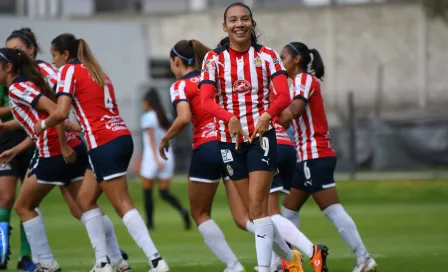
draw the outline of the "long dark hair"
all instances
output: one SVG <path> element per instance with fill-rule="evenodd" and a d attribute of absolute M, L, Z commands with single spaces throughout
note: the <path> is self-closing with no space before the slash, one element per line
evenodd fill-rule
<path fill-rule="evenodd" d="M 238 6 L 246 8 L 249 12 L 250 17 L 252 22 L 253 28 L 251 35 L 251 42 L 255 44 L 258 44 L 258 39 L 259 35 L 257 33 L 257 24 L 255 20 L 253 18 L 253 14 L 250 8 L 245 4 L 241 2 L 235 2 L 227 7 L 224 13 L 224 24 L 226 23 L 227 15 L 228 10 L 233 7 Z"/>
<path fill-rule="evenodd" d="M 15 75 L 21 75 L 34 84 L 40 89 L 41 93 L 53 101 L 56 101 L 56 97 L 55 93 L 49 86 L 47 82 L 41 73 L 35 61 L 30 58 L 24 51 L 18 49 L 0 48 L 0 65 L 4 68 L 9 63 L 13 66 L 12 73 Z"/>
<path fill-rule="evenodd" d="M 34 49 L 33 55 L 35 59 L 37 55 L 41 50 L 41 49 L 37 42 L 37 40 L 35 35 L 30 28 L 25 27 L 18 30 L 14 30 L 6 40 L 6 42 L 14 38 L 18 38 L 25 43 L 27 48 L 30 49 L 33 45 Z"/>
<path fill-rule="evenodd" d="M 86 67 L 90 74 L 94 79 L 96 83 L 102 87 L 106 85 L 105 74 L 102 68 L 97 60 L 94 56 L 87 43 L 84 39 L 78 39 L 72 34 L 66 33 L 58 36 L 51 42 L 52 46 L 61 54 L 65 51 L 69 52 L 69 57 L 77 59 Z"/>
<path fill-rule="evenodd" d="M 322 80 L 325 74 L 325 70 L 323 62 L 321 57 L 319 53 L 316 49 L 309 49 L 304 43 L 298 42 L 292 42 L 285 46 L 289 51 L 293 59 L 294 58 L 299 55 L 301 56 L 301 60 L 298 64 L 298 66 L 308 73 L 308 67 L 311 62 L 311 69 L 314 73 L 314 74 L 318 79 Z M 310 56 L 313 55 L 313 58 Z"/>
<path fill-rule="evenodd" d="M 157 116 L 158 121 L 160 125 L 163 129 L 168 130 L 171 125 L 171 123 L 168 119 L 162 104 L 159 97 L 157 90 L 155 88 L 151 87 L 144 97 L 144 99 L 152 108 L 155 112 Z"/>
<path fill-rule="evenodd" d="M 200 42 L 196 40 L 182 40 L 177 42 L 174 47 L 170 51 L 170 58 L 173 59 L 178 56 L 182 61 L 186 67 L 193 67 L 197 70 L 201 69 L 203 59 L 204 59 L 206 54 L 211 50 L 209 48 Z"/>
<path fill-rule="evenodd" d="M 224 46 L 230 43 L 230 40 L 228 36 L 222 39 L 221 40 L 218 44 L 217 46 L 220 47 Z"/>

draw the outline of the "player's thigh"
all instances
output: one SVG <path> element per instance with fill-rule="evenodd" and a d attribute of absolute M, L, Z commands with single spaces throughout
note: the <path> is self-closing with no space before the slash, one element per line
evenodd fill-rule
<path fill-rule="evenodd" d="M 188 180 L 188 190 L 189 202 L 191 214 L 197 225 L 199 225 L 204 222 L 210 219 L 211 215 L 212 206 L 213 202 L 219 183 L 208 183 Z"/>
<path fill-rule="evenodd" d="M 101 182 L 100 186 L 102 190 L 120 217 L 123 218 L 125 214 L 134 208 L 133 202 L 129 193 L 127 181 L 126 176 L 121 176 Z"/>
<path fill-rule="evenodd" d="M 36 175 L 32 175 L 25 178 L 25 182 L 22 185 L 16 201 L 14 205 L 14 209 L 20 214 L 24 211 L 28 211 L 33 210 L 38 207 L 42 199 L 53 189 L 54 185 L 50 184 L 39 184 Z"/>
<path fill-rule="evenodd" d="M 92 170 L 88 169 L 84 174 L 84 178 L 80 184 L 80 187 L 76 196 L 75 201 L 78 206 L 82 212 L 85 212 L 95 208 L 97 208 L 97 201 L 102 192 L 100 187 L 94 174 Z"/>
<path fill-rule="evenodd" d="M 80 180 L 79 182 L 75 182 L 66 187 L 60 186 L 60 191 L 65 201 L 68 206 L 71 213 L 73 217 L 79 220 L 81 219 L 82 213 L 82 212 L 75 200 L 78 194 L 81 187 L 82 182 Z"/>
<path fill-rule="evenodd" d="M 246 230 L 246 224 L 249 219 L 248 211 L 249 209 L 249 204 L 248 206 L 249 200 L 247 195 L 246 199 L 246 206 L 243 200 L 240 196 L 234 184 L 230 179 L 226 179 L 224 182 L 226 190 L 226 193 L 230 210 L 234 221 L 237 226 L 241 229 Z"/>
<path fill-rule="evenodd" d="M 311 194 L 305 191 L 296 189 L 292 187 L 288 195 L 286 195 L 283 201 L 283 204 L 287 209 L 295 211 L 299 211 L 306 202 L 308 199 L 310 195 Z"/>

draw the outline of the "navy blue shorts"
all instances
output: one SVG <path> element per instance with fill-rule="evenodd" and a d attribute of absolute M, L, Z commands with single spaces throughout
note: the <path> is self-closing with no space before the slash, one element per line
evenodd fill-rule
<path fill-rule="evenodd" d="M 294 178 L 292 183 L 292 187 L 312 194 L 336 186 L 334 176 L 334 172 L 336 165 L 337 161 L 336 157 L 326 157 L 322 158 L 314 159 L 304 161 L 297 163 Z"/>
<path fill-rule="evenodd" d="M 191 181 L 197 182 L 212 183 L 218 182 L 222 179 L 226 178 L 227 174 L 221 157 L 220 146 L 218 141 L 210 141 L 202 144 L 193 150 L 190 167 L 189 173 L 189 177 Z"/>
<path fill-rule="evenodd" d="M 296 157 L 296 150 L 294 146 L 286 145 L 277 145 L 277 167 L 278 173 L 274 177 L 270 192 L 272 193 L 274 192 L 281 191 L 285 193 L 289 193 L 292 181 L 294 177 L 296 165 L 297 158 Z"/>
<path fill-rule="evenodd" d="M 109 180 L 126 175 L 127 171 L 133 152 L 134 147 L 132 138 L 129 134 L 125 136 L 121 136 L 113 140 L 95 148 L 89 151 L 90 167 L 94 173 L 98 182 L 102 182 L 104 180 Z"/>
<path fill-rule="evenodd" d="M 31 170 L 28 176 L 36 175 L 39 184 L 49 184 L 62 186 L 66 186 L 73 182 L 82 180 L 88 165 L 88 155 L 86 146 L 82 143 L 81 144 L 72 149 L 76 152 L 76 161 L 72 164 L 66 164 L 62 155 L 60 155 L 48 158 L 41 158 L 37 156 L 34 156 L 30 164 Z"/>
<path fill-rule="evenodd" d="M 235 150 L 235 143 L 230 143 L 220 142 L 221 155 L 229 178 L 234 181 L 248 178 L 250 172 L 261 171 L 274 171 L 277 166 L 277 145 L 275 131 L 276 130 L 272 129 L 263 134 L 264 150 L 261 146 L 259 136 L 251 143 L 245 142 L 240 144 L 238 150 Z"/>

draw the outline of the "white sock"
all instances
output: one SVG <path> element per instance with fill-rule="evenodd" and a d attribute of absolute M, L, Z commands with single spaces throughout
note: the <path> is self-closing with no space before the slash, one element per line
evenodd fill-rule
<path fill-rule="evenodd" d="M 204 222 L 197 227 L 204 239 L 204 241 L 210 249 L 223 263 L 227 265 L 228 268 L 236 269 L 242 266 L 229 246 L 227 242 L 223 233 L 219 227 L 214 221 L 211 219 L 205 222 Z"/>
<path fill-rule="evenodd" d="M 297 228 L 298 229 L 300 229 L 300 223 L 299 212 L 292 210 L 289 209 L 284 206 L 282 206 L 282 213 L 283 217 L 284 217 L 293 223 Z"/>
<path fill-rule="evenodd" d="M 355 254 L 357 258 L 358 263 L 362 262 L 370 256 L 365 247 L 360 236 L 356 226 L 352 218 L 348 215 L 344 209 L 341 204 L 334 204 L 322 211 L 326 217 L 333 222 L 340 235 L 348 246 Z"/>
<path fill-rule="evenodd" d="M 288 261 L 293 260 L 294 256 L 291 250 L 288 246 L 284 239 L 280 234 L 277 227 L 274 222 L 273 227 L 273 251 L 279 256 Z"/>
<path fill-rule="evenodd" d="M 123 218 L 123 221 L 127 228 L 129 233 L 137 244 L 144 252 L 147 258 L 151 261 L 161 257 L 152 240 L 148 232 L 144 221 L 139 213 L 136 209 L 132 209 L 125 214 Z"/>
<path fill-rule="evenodd" d="M 249 232 L 253 234 L 255 234 L 255 230 L 254 225 L 250 220 L 247 220 L 246 225 L 246 230 Z"/>
<path fill-rule="evenodd" d="M 271 259 L 271 271 L 278 271 L 279 268 L 278 265 L 277 261 L 278 259 L 277 255 L 274 253 L 276 252 L 272 252 Z"/>
<path fill-rule="evenodd" d="M 271 256 L 273 248 L 273 242 L 274 236 L 273 223 L 270 217 L 266 217 L 262 218 L 253 220 L 255 231 L 256 251 L 257 255 L 257 259 L 259 270 L 259 272 L 265 271 L 269 272 Z"/>
<path fill-rule="evenodd" d="M 44 225 L 45 225 L 44 221 L 43 220 L 42 213 L 39 207 L 36 207 L 35 210 L 38 214 L 38 217 L 39 215 L 41 219 Z M 32 251 L 32 261 L 35 263 L 39 262 L 38 257 L 37 259 L 37 255 L 36 257 L 35 255 Z"/>
<path fill-rule="evenodd" d="M 33 257 L 39 262 L 50 265 L 54 262 L 54 258 L 51 252 L 46 233 L 44 223 L 41 216 L 38 216 L 24 222 L 23 221 L 23 226 L 32 251 L 33 253 Z"/>
<path fill-rule="evenodd" d="M 280 235 L 294 247 L 298 249 L 311 259 L 314 251 L 313 247 L 313 243 L 299 230 L 296 227 L 292 222 L 278 214 L 271 216 L 274 223 L 277 227 L 280 233 Z"/>
<path fill-rule="evenodd" d="M 108 256 L 113 264 L 117 263 L 122 260 L 121 252 L 119 246 L 115 231 L 113 224 L 107 215 L 103 215 L 103 219 L 105 228 L 106 239 L 107 243 L 107 252 Z"/>
<path fill-rule="evenodd" d="M 107 244 L 106 240 L 105 227 L 101 211 L 99 208 L 96 208 L 85 212 L 81 216 L 81 220 L 85 226 L 91 243 L 94 250 L 96 259 L 96 263 L 108 263 L 107 254 Z"/>

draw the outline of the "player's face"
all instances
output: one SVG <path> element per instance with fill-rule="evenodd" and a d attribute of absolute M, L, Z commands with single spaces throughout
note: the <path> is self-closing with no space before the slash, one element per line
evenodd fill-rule
<path fill-rule="evenodd" d="M 289 48 L 285 47 L 281 50 L 280 57 L 281 59 L 286 70 L 287 70 L 288 74 L 289 77 L 292 78 L 295 76 L 293 73 L 297 65 L 300 60 L 300 56 L 293 57 Z"/>
<path fill-rule="evenodd" d="M 52 46 L 51 45 L 50 53 L 51 51 L 52 58 L 52 62 L 58 69 L 67 63 L 67 60 L 65 56 L 58 51 Z"/>
<path fill-rule="evenodd" d="M 13 38 L 9 40 L 8 40 L 6 44 L 6 47 L 12 49 L 19 49 L 25 52 L 33 59 L 34 59 L 34 54 L 35 48 L 33 45 L 28 48 L 26 44 L 19 38 Z"/>
<path fill-rule="evenodd" d="M 228 33 L 229 37 L 231 43 L 243 43 L 247 42 L 251 40 L 251 35 L 253 28 L 253 22 L 250 16 L 249 10 L 244 7 L 238 6 L 234 6 L 229 8 L 226 15 L 226 20 L 223 26 L 224 31 Z"/>

